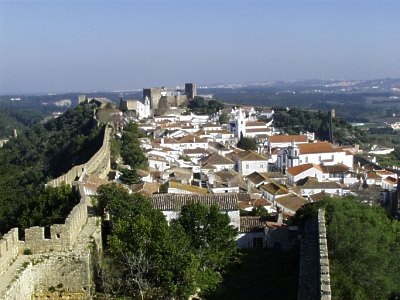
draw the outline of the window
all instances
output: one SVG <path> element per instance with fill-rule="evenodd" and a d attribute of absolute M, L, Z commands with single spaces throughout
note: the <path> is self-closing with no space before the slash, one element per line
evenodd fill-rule
<path fill-rule="evenodd" d="M 249 164 L 246 164 L 246 170 L 250 169 L 249 168 Z"/>
<path fill-rule="evenodd" d="M 264 169 L 264 164 L 260 164 L 260 169 Z"/>
<path fill-rule="evenodd" d="M 308 163 L 308 157 L 305 157 L 305 163 Z"/>

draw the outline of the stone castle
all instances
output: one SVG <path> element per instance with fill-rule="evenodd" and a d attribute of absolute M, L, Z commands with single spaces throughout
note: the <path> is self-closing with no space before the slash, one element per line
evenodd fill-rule
<path fill-rule="evenodd" d="M 171 107 L 185 106 L 188 102 L 197 96 L 197 88 L 195 83 L 185 83 L 185 90 L 175 89 L 170 89 L 163 87 L 143 88 L 143 97 L 142 102 L 138 100 L 120 100 L 120 109 L 124 111 L 135 111 L 138 119 L 147 118 L 154 115 L 160 115 L 166 112 Z"/>

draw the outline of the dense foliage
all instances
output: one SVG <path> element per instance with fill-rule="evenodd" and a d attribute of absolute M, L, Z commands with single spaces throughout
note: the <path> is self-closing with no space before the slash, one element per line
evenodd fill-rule
<path fill-rule="evenodd" d="M 53 212 L 45 202 L 50 200 L 40 198 L 40 193 L 44 191 L 44 184 L 70 170 L 72 166 L 87 162 L 102 145 L 104 130 L 100 127 L 95 126 L 93 121 L 94 107 L 90 105 L 84 105 L 68 111 L 61 116 L 46 123 L 33 125 L 27 131 L 19 133 L 17 138 L 13 138 L 0 149 L 0 191 L 0 233 L 4 233 L 14 227 L 25 228 L 26 226 L 37 225 L 47 226 L 52 223 L 43 224 L 45 219 L 52 221 L 46 216 L 51 216 Z M 34 214 L 41 217 L 31 217 L 23 210 L 31 210 L 36 207 Z M 62 214 L 66 217 L 67 208 L 61 208 L 61 203 L 59 203 Z M 52 192 L 47 191 L 44 197 L 50 197 Z M 71 199 L 69 207 L 73 206 L 74 201 Z M 60 193 L 69 194 L 64 189 Z M 59 219 L 56 212 L 54 218 Z M 42 212 L 37 211 L 41 208 Z M 53 208 L 58 205 L 54 204 Z"/>
<path fill-rule="evenodd" d="M 169 225 L 162 212 L 153 208 L 150 199 L 139 193 L 130 194 L 123 188 L 114 184 L 100 186 L 98 190 L 98 204 L 101 212 L 107 211 L 110 215 L 113 230 L 107 239 L 108 245 L 102 268 L 102 285 L 105 293 L 118 296 L 147 299 L 185 299 L 199 291 L 204 292 L 214 289 L 221 279 L 220 270 L 229 263 L 229 258 L 235 253 L 235 238 L 238 231 L 229 225 L 229 217 L 219 211 L 217 206 L 208 207 L 198 204 L 189 204 L 183 207 L 181 217 Z"/>
<path fill-rule="evenodd" d="M 217 112 L 223 109 L 225 105 L 221 102 L 217 100 L 212 100 L 206 101 L 204 98 L 200 97 L 196 97 L 188 103 L 187 107 L 193 112 L 197 114 L 212 114 Z"/>
<path fill-rule="evenodd" d="M 308 111 L 296 108 L 292 108 L 289 110 L 281 110 L 274 114 L 274 126 L 280 128 L 285 128 L 285 131 L 290 134 L 298 134 L 301 132 L 305 133 L 307 131 L 315 133 L 317 139 L 322 140 L 329 140 L 329 116 L 328 112 L 322 111 L 315 112 L 311 111 Z M 352 127 L 350 123 L 341 118 L 333 118 L 332 122 L 333 130 L 333 138 L 335 143 L 344 144 L 350 144 L 359 143 L 365 140 L 365 133 L 362 131 Z"/>
<path fill-rule="evenodd" d="M 146 136 L 139 132 L 138 126 L 134 121 L 130 121 L 125 127 L 122 133 L 121 145 L 121 149 L 120 153 L 123 160 L 125 164 L 129 165 L 133 169 L 145 169 L 147 166 L 147 161 L 145 156 L 140 146 L 139 138 Z"/>
<path fill-rule="evenodd" d="M 400 251 L 400 223 L 396 220 L 392 220 L 384 209 L 377 206 L 373 207 L 358 202 L 352 196 L 342 199 L 326 199 L 320 203 L 314 203 L 305 205 L 296 213 L 295 220 L 303 224 L 308 219 L 316 215 L 318 207 L 323 206 L 326 212 L 326 219 L 332 293 L 332 299 L 398 299 L 400 295 L 400 284 L 398 277 L 400 270 L 400 262 L 396 254 Z"/>
<path fill-rule="evenodd" d="M 23 131 L 34 124 L 39 123 L 43 119 L 45 115 L 41 111 L 35 110 L 23 110 L 19 109 L 7 108 L 4 107 L 0 109 L 0 137 L 8 137 L 13 135 L 14 128 L 18 133 Z"/>
<path fill-rule="evenodd" d="M 241 137 L 239 141 L 238 142 L 237 147 L 242 149 L 245 150 L 257 150 L 257 146 L 253 139 L 245 137 Z"/>

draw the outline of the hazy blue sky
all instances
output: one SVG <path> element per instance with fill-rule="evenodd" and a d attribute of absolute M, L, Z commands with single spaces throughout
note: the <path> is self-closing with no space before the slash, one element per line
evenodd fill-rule
<path fill-rule="evenodd" d="M 154 86 L 167 86 L 172 87 L 193 81 L 199 85 L 220 82 L 240 82 L 324 78 L 367 79 L 387 77 L 400 77 L 400 1 L 198 1 L 0 1 L 0 93 L 18 93 L 41 92 L 48 93 L 123 90 Z"/>

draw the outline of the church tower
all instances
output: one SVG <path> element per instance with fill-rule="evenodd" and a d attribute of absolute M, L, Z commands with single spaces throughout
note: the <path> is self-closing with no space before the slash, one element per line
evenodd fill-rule
<path fill-rule="evenodd" d="M 246 119 L 244 114 L 241 109 L 240 107 L 239 110 L 236 121 L 236 134 L 239 139 L 243 136 L 244 137 L 246 137 Z"/>
<path fill-rule="evenodd" d="M 145 118 L 149 118 L 150 116 L 150 101 L 148 97 L 146 96 L 145 95 L 144 104 L 144 116 Z"/>
<path fill-rule="evenodd" d="M 287 167 L 294 167 L 299 165 L 299 155 L 300 153 L 298 145 L 294 142 L 296 141 L 294 139 L 291 144 L 288 148 L 288 154 L 287 159 L 288 157 Z"/>

